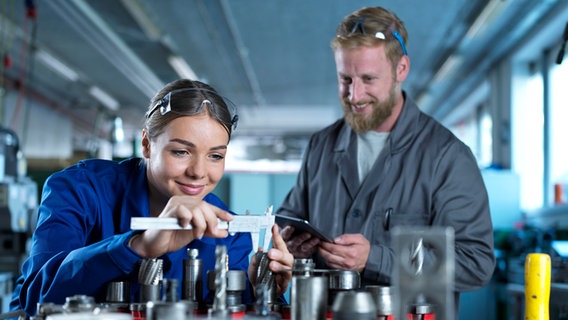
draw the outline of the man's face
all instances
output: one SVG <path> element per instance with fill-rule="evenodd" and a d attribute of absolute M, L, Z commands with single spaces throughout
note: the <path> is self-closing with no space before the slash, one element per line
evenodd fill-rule
<path fill-rule="evenodd" d="M 213 190 L 223 175 L 227 145 L 229 139 L 228 134 L 220 123 L 205 114 L 180 117 L 169 123 L 163 133 L 151 140 L 144 134 L 143 139 L 143 153 L 148 165 L 148 178 L 154 201 L 162 202 L 163 206 L 172 195 L 185 195 L 201 199 Z"/>
<path fill-rule="evenodd" d="M 364 47 L 344 49 L 340 48 L 334 52 L 338 77 L 339 93 L 345 115 L 345 120 L 355 131 L 360 132 L 375 130 L 380 130 L 382 125 L 388 120 L 397 104 L 397 95 L 400 85 L 397 81 L 396 69 L 392 67 L 384 52 L 384 46 L 377 47 Z"/>

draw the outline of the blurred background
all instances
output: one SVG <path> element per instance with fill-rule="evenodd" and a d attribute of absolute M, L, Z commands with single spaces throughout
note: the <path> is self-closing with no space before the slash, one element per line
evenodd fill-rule
<path fill-rule="evenodd" d="M 410 36 L 407 45 L 412 67 L 403 88 L 419 107 L 449 128 L 472 149 L 481 167 L 490 197 L 498 261 L 493 283 L 482 290 L 462 296 L 462 319 L 472 317 L 490 319 L 519 319 L 522 308 L 522 263 L 527 252 L 550 252 L 553 256 L 553 298 L 550 311 L 557 319 L 568 318 L 566 287 L 568 211 L 568 91 L 568 62 L 562 62 L 568 30 L 568 0 L 407 0 L 403 1 L 255 0 L 0 0 L 0 51 L 2 55 L 0 89 L 0 291 L 4 307 L 11 292 L 11 281 L 25 255 L 43 182 L 48 175 L 87 157 L 117 159 L 138 156 L 143 115 L 152 96 L 165 84 L 179 78 L 199 79 L 212 85 L 237 105 L 240 121 L 229 147 L 225 176 L 216 191 L 236 212 L 262 213 L 269 204 L 277 208 L 294 182 L 309 135 L 341 117 L 333 55 L 329 44 L 342 17 L 362 7 L 381 5 L 395 12 L 404 22 Z"/>

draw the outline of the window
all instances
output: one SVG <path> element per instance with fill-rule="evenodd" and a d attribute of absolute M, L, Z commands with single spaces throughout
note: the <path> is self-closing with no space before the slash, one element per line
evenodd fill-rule
<path fill-rule="evenodd" d="M 543 151 L 543 81 L 539 72 L 529 72 L 535 67 L 526 65 L 515 70 L 512 82 L 512 108 L 511 112 L 512 150 L 512 169 L 520 176 L 520 205 L 522 210 L 532 210 L 540 208 L 544 205 L 543 198 L 543 165 L 544 160 Z"/>

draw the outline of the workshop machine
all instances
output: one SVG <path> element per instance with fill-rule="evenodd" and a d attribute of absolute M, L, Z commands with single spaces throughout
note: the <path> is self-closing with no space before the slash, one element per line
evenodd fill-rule
<path fill-rule="evenodd" d="M 14 279 L 18 276 L 22 262 L 26 258 L 28 251 L 28 244 L 35 226 L 37 214 L 37 184 L 27 176 L 26 162 L 20 149 L 18 138 L 12 130 L 0 128 L 0 311 L 7 311 L 13 288 Z"/>

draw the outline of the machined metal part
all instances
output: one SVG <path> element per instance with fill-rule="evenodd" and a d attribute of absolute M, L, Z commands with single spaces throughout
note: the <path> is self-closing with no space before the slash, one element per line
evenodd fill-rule
<path fill-rule="evenodd" d="M 152 259 L 143 259 L 140 266 L 138 278 L 138 281 L 140 285 L 140 302 L 147 302 L 151 301 L 155 302 L 160 301 L 160 296 L 161 286 L 163 278 L 163 260 L 154 258 Z"/>
<path fill-rule="evenodd" d="M 377 312 L 374 300 L 370 292 L 364 291 L 356 291 L 352 290 L 348 291 L 343 291 L 338 294 L 332 306 L 333 320 L 349 320 L 353 319 L 364 320 L 375 320 Z"/>
<path fill-rule="evenodd" d="M 188 259 L 184 259 L 184 270 L 182 284 L 182 299 L 187 300 L 193 301 L 199 304 L 203 302 L 203 283 L 202 274 L 203 264 L 202 259 L 197 258 L 199 253 L 198 249 L 191 249 L 187 248 Z"/>
<path fill-rule="evenodd" d="M 436 319 L 455 320 L 455 315 L 454 292 L 453 294 L 455 268 L 454 237 L 454 230 L 449 227 L 432 227 L 428 228 L 412 227 L 397 227 L 392 230 L 393 248 L 396 256 L 393 272 L 393 280 L 396 292 L 394 306 L 396 311 L 394 319 L 403 319 L 408 312 L 417 311 L 416 306 L 428 306 L 435 315 Z"/>
<path fill-rule="evenodd" d="M 91 312 L 95 309 L 96 305 L 94 298 L 90 296 L 84 295 L 75 295 L 67 298 L 63 307 L 63 311 L 67 313 L 86 312 Z"/>
<path fill-rule="evenodd" d="M 377 310 L 377 317 L 384 317 L 385 319 L 389 316 L 393 316 L 395 311 L 393 305 L 395 292 L 394 287 L 390 286 L 371 285 L 367 285 L 365 288 L 366 291 L 371 293 L 374 299 Z"/>
<path fill-rule="evenodd" d="M 215 274 L 214 279 L 215 293 L 212 307 L 209 310 L 209 315 L 212 316 L 224 318 L 229 316 L 229 310 L 227 307 L 227 297 L 226 293 L 227 285 L 227 273 L 228 259 L 227 250 L 226 246 L 218 245 L 215 251 L 216 258 L 215 267 Z"/>
<path fill-rule="evenodd" d="M 130 302 L 130 283 L 126 281 L 114 281 L 107 284 L 106 302 L 113 303 L 126 303 Z"/>
<path fill-rule="evenodd" d="M 327 312 L 328 290 L 329 280 L 327 276 L 292 276 L 291 295 L 291 320 L 325 320 L 327 317 Z"/>
<path fill-rule="evenodd" d="M 275 277 L 273 273 L 269 268 L 270 260 L 267 253 L 262 251 L 258 251 L 255 255 L 256 263 L 257 261 L 256 277 L 255 288 L 262 288 L 266 291 L 265 296 L 263 295 L 264 302 L 270 305 L 276 303 L 276 294 Z"/>
<path fill-rule="evenodd" d="M 292 271 L 293 276 L 294 275 L 299 275 L 308 276 L 312 275 L 315 269 L 315 262 L 310 258 L 296 258 L 298 259 L 294 259 Z"/>
<path fill-rule="evenodd" d="M 333 305 L 335 300 L 340 293 L 346 291 L 356 290 L 360 288 L 361 281 L 359 272 L 355 270 L 329 270 L 328 275 L 329 279 L 328 296 L 328 305 L 331 306 Z"/>
<path fill-rule="evenodd" d="M 179 301 L 175 302 L 148 302 L 146 308 L 146 320 L 184 320 L 193 318 L 193 313 L 195 310 L 195 305 L 193 301 Z"/>
<path fill-rule="evenodd" d="M 163 280 L 163 294 L 162 301 L 165 302 L 174 303 L 178 301 L 179 301 L 178 292 L 178 280 L 174 278 L 166 278 L 164 279 Z"/>

